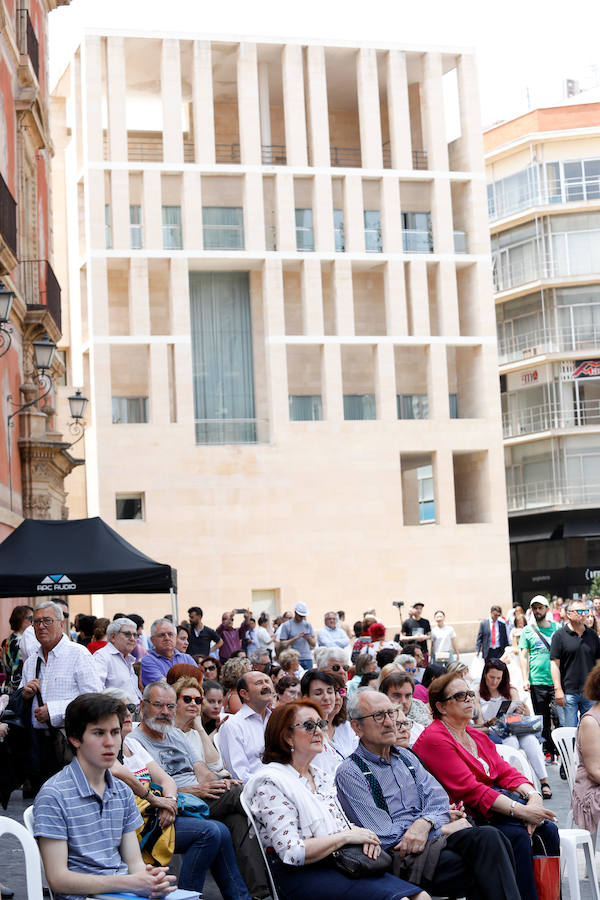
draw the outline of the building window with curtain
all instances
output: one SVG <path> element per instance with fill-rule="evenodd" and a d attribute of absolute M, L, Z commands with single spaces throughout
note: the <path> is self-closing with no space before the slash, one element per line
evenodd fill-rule
<path fill-rule="evenodd" d="M 162 205 L 162 219 L 163 249 L 168 250 L 181 250 L 183 247 L 182 237 L 181 206 L 166 206 Z"/>
<path fill-rule="evenodd" d="M 290 421 L 318 421 L 322 420 L 322 400 L 321 395 L 289 395 L 289 415 Z"/>
<path fill-rule="evenodd" d="M 366 252 L 373 252 L 382 253 L 382 248 L 381 216 L 379 210 L 364 210 L 364 217 L 365 247 Z"/>
<path fill-rule="evenodd" d="M 205 250 L 213 249 L 220 250 L 244 250 L 243 210 L 241 207 L 202 207 L 203 227 L 203 242 Z"/>
<path fill-rule="evenodd" d="M 297 209 L 295 211 L 296 237 L 296 249 L 299 251 L 314 251 L 314 240 L 313 217 L 312 209 Z"/>
<path fill-rule="evenodd" d="M 120 397 L 112 396 L 112 424 L 139 424 L 148 423 L 149 419 L 148 412 L 148 397 L 141 396 L 125 397 Z"/>
<path fill-rule="evenodd" d="M 343 396 L 344 416 L 344 420 L 374 420 L 376 416 L 375 394 L 368 394 L 360 395 L 346 394 Z"/>
<path fill-rule="evenodd" d="M 397 414 L 399 419 L 426 419 L 429 417 L 428 406 L 428 394 L 401 394 L 397 396 Z"/>
<path fill-rule="evenodd" d="M 257 422 L 255 413 L 252 335 L 249 283 L 248 272 L 190 272 L 190 294 L 193 382 L 196 444 L 222 444 L 253 443 L 257 442 Z"/>
<path fill-rule="evenodd" d="M 131 249 L 143 249 L 142 217 L 142 209 L 141 205 L 137 204 L 129 206 L 130 214 L 130 241 Z"/>

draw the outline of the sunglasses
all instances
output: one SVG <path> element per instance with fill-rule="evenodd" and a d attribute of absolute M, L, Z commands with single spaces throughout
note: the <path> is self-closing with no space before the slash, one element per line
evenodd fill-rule
<path fill-rule="evenodd" d="M 181 699 L 187 704 L 194 702 L 197 705 L 201 705 L 203 701 L 202 702 L 202 697 L 193 697 L 189 695 L 183 695 L 183 694 L 178 697 Z"/>
<path fill-rule="evenodd" d="M 203 668 L 204 671 L 212 670 L 216 670 L 217 666 L 214 664 L 203 664 L 202 668 Z"/>
<path fill-rule="evenodd" d="M 308 733 L 311 734 L 315 732 L 318 727 L 323 733 L 327 727 L 327 721 L 322 719 L 314 720 L 310 719 L 299 723 L 297 723 L 291 726 L 292 728 L 301 727 Z"/>
<path fill-rule="evenodd" d="M 347 672 L 349 669 L 349 665 L 343 664 L 345 665 L 339 664 L 334 664 L 329 667 L 331 671 L 338 672 L 338 671 L 343 670 Z"/>
<path fill-rule="evenodd" d="M 581 616 L 588 614 L 590 610 L 586 608 L 587 609 L 574 609 L 568 610 L 571 612 L 577 614 Z"/>
<path fill-rule="evenodd" d="M 405 667 L 405 671 L 408 673 L 416 673 L 417 669 L 413 667 Z"/>
<path fill-rule="evenodd" d="M 459 702 L 463 702 L 467 699 L 474 699 L 476 695 L 473 691 L 468 690 L 466 691 L 460 691 L 453 694 L 447 697 L 443 698 L 438 702 L 447 702 L 453 700 L 455 700 Z"/>
<path fill-rule="evenodd" d="M 134 704 L 129 703 L 131 704 L 126 704 L 126 707 L 129 712 L 133 714 L 137 711 L 137 706 Z"/>

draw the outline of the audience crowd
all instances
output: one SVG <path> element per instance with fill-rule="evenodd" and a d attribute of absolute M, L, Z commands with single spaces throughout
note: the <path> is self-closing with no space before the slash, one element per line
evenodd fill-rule
<path fill-rule="evenodd" d="M 558 724 L 577 725 L 578 768 L 572 803 L 576 825 L 596 832 L 600 818 L 600 600 L 536 597 L 526 612 L 518 606 L 505 618 L 497 605 L 480 624 L 475 647 L 484 669 L 474 683 L 468 666 L 460 660 L 456 631 L 439 609 L 427 620 L 422 602 L 416 602 L 394 636 L 371 609 L 350 628 L 342 611 L 327 611 L 320 628 L 312 625 L 304 602 L 275 619 L 238 609 L 224 612 L 216 629 L 204 624 L 202 608 L 190 607 L 187 621 L 176 623 L 169 614 L 147 625 L 139 614 L 116 613 L 112 620 L 77 614 L 71 626 L 67 602 L 58 599 L 14 607 L 1 649 L 4 686 L 0 733 L 2 759 L 27 797 L 33 797 L 35 829 L 48 881 L 57 900 L 75 900 L 99 893 L 127 891 L 159 899 L 174 890 L 169 868 L 173 854 L 181 854 L 178 887 L 201 893 L 209 870 L 225 900 L 269 898 L 272 878 L 281 900 L 359 898 L 367 892 L 375 900 L 427 899 L 431 896 L 537 900 L 533 856 L 560 854 L 546 766 L 555 760 L 552 731 Z M 511 662 L 519 665 L 524 691 L 511 684 Z M 349 865 L 364 868 L 360 879 L 349 876 Z"/>

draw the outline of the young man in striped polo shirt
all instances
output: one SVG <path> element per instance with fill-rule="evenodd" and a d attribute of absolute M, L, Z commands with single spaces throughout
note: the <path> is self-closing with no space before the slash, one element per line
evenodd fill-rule
<path fill-rule="evenodd" d="M 108 771 L 115 761 L 121 747 L 122 702 L 104 694 L 81 694 L 67 706 L 65 717 L 65 731 L 77 754 L 72 762 L 43 785 L 34 802 L 34 834 L 38 838 L 47 879 L 56 900 L 80 900 L 94 894 L 112 892 L 132 892 L 145 897 L 163 898 L 173 889 L 174 877 L 167 874 L 167 868 L 144 865 L 135 830 L 143 823 L 131 790 Z"/>

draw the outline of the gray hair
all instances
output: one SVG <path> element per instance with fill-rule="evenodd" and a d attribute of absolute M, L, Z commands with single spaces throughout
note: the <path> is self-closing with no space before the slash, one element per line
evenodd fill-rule
<path fill-rule="evenodd" d="M 395 658 L 394 662 L 402 666 L 409 664 L 416 666 L 416 658 L 409 654 L 400 654 Z"/>
<path fill-rule="evenodd" d="M 122 689 L 117 687 L 105 688 L 101 693 L 122 701 L 126 704 L 138 704 L 137 698 L 131 696 L 129 693 Z"/>
<path fill-rule="evenodd" d="M 162 617 L 157 619 L 152 623 L 151 627 L 150 636 L 153 636 L 158 627 L 164 623 L 170 626 L 173 630 L 176 635 L 176 629 L 174 623 L 170 620 Z"/>
<path fill-rule="evenodd" d="M 148 701 L 151 695 L 152 688 L 160 688 L 161 690 L 170 691 L 173 695 L 173 696 L 177 697 L 176 692 L 172 686 L 165 681 L 156 681 L 149 683 L 145 686 L 142 697 L 144 701 Z"/>
<path fill-rule="evenodd" d="M 329 616 L 334 616 L 336 620 L 336 625 L 339 621 L 339 617 L 337 612 L 335 611 L 329 611 L 324 614 L 324 620 Z"/>
<path fill-rule="evenodd" d="M 361 653 L 355 660 L 354 666 L 355 670 L 355 675 L 361 675 L 365 674 L 366 667 L 368 663 L 375 661 L 375 657 L 368 653 Z"/>
<path fill-rule="evenodd" d="M 124 617 L 111 621 L 106 630 L 107 638 L 110 640 L 111 635 L 119 633 L 124 626 L 132 626 L 137 635 L 137 626 L 131 619 Z"/>
<path fill-rule="evenodd" d="M 52 608 L 58 620 L 62 623 L 63 619 L 63 607 L 54 601 L 50 600 L 45 600 L 38 603 L 35 607 L 35 611 L 48 608 Z"/>
<path fill-rule="evenodd" d="M 264 649 L 256 649 L 250 653 L 249 660 L 254 664 L 260 664 L 261 656 L 266 656 L 270 659 L 268 651 Z"/>
<path fill-rule="evenodd" d="M 356 689 L 347 700 L 347 712 L 349 720 L 357 720 L 362 714 L 363 708 L 361 702 L 362 697 L 368 693 L 377 693 L 374 688 L 367 686 Z"/>
<path fill-rule="evenodd" d="M 314 652 L 315 664 L 318 669 L 326 668 L 329 660 L 333 659 L 344 664 L 349 662 L 348 654 L 346 650 L 338 647 L 317 647 Z"/>

